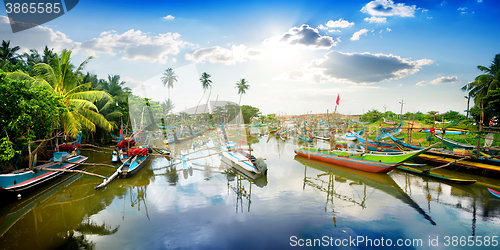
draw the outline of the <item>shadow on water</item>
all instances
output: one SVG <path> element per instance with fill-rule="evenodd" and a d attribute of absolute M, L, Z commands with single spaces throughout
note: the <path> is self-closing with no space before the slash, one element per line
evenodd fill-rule
<path fill-rule="evenodd" d="M 102 181 L 98 178 L 87 177 L 79 174 L 60 178 L 41 189 L 23 196 L 21 200 L 12 202 L 2 207 L 2 213 L 0 217 L 0 244 L 3 249 L 93 249 L 96 245 L 87 239 L 86 235 L 112 235 L 119 231 L 119 226 L 114 227 L 105 223 L 91 222 L 89 218 L 105 209 L 118 197 L 124 198 L 129 194 L 131 206 L 141 209 L 141 202 L 147 214 L 147 208 L 145 200 L 146 189 L 154 175 L 149 164 L 131 178 L 117 180 L 107 188 L 97 191 L 92 188 Z M 106 172 L 111 170 L 93 169 L 102 172 Z"/>
<path fill-rule="evenodd" d="M 378 174 L 342 167 L 305 158 L 297 155 L 294 159 L 304 165 L 304 183 L 303 189 L 307 185 L 327 193 L 327 202 L 329 202 L 333 205 L 333 198 L 344 200 L 360 206 L 365 209 L 367 196 L 366 191 L 366 186 L 380 190 L 400 200 L 411 207 L 420 214 L 433 225 L 437 225 L 428 214 L 414 201 L 400 187 L 388 174 Z M 356 200 L 349 196 L 343 195 L 336 191 L 334 187 L 335 181 L 346 183 L 349 179 L 349 185 L 364 185 L 364 193 L 362 199 Z M 325 173 L 314 177 L 307 177 L 307 167 L 315 168 Z M 322 176 L 328 176 L 328 180 L 326 183 L 324 179 L 318 177 Z"/>

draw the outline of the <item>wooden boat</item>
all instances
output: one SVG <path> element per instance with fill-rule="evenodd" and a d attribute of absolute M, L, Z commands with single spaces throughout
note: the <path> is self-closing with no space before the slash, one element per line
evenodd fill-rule
<path fill-rule="evenodd" d="M 415 163 L 403 162 L 402 165 L 404 166 L 418 168 L 426 166 L 428 164 L 421 164 Z"/>
<path fill-rule="evenodd" d="M 458 142 L 452 140 L 436 134 L 437 133 L 433 133 L 434 136 L 438 139 L 442 141 L 447 146 L 452 150 L 457 149 L 474 150 L 478 147 Z"/>
<path fill-rule="evenodd" d="M 119 178 L 126 178 L 131 176 L 138 172 L 145 164 L 149 161 L 150 157 L 149 155 L 137 155 L 132 158 L 128 158 L 130 159 L 124 163 L 117 169 L 118 173 Z"/>
<path fill-rule="evenodd" d="M 64 172 L 58 171 L 38 171 L 35 169 L 49 169 L 70 170 L 75 168 L 79 165 L 76 163 L 83 163 L 89 158 L 81 155 L 73 155 L 68 157 L 64 154 L 60 155 L 63 159 L 67 157 L 67 163 L 63 161 L 61 162 L 52 162 L 44 164 L 34 168 L 33 170 L 19 170 L 12 173 L 4 174 L 0 174 L 0 190 L 15 192 L 24 191 L 33 188 L 46 182 L 57 176 L 62 174 Z"/>
<path fill-rule="evenodd" d="M 349 131 L 337 137 L 342 140 L 352 141 L 357 140 L 356 135 L 362 135 L 364 132 L 364 130 L 362 130 L 355 132 Z"/>
<path fill-rule="evenodd" d="M 218 131 L 218 135 L 222 145 L 220 147 L 222 151 L 222 161 L 227 164 L 231 166 L 240 172 L 248 176 L 253 176 L 257 174 L 267 175 L 267 166 L 261 158 L 257 159 L 252 155 L 244 152 L 235 148 L 234 142 L 225 140 L 226 136 L 222 135 L 222 131 Z"/>
<path fill-rule="evenodd" d="M 465 179 L 455 178 L 428 171 L 429 170 L 420 170 L 410 167 L 402 166 L 398 166 L 398 169 L 425 176 L 430 177 L 449 182 L 459 184 L 466 184 L 464 185 L 472 184 L 476 183 L 476 180 L 470 179 Z"/>
<path fill-rule="evenodd" d="M 394 143 L 390 143 L 382 141 L 376 141 L 368 139 L 366 139 L 359 135 L 355 134 L 356 137 L 360 144 L 364 145 L 368 147 L 368 150 L 377 151 L 392 152 L 396 152 L 401 151 L 398 146 Z"/>
<path fill-rule="evenodd" d="M 424 149 L 416 151 L 398 152 L 387 152 L 383 153 L 379 152 L 362 152 L 354 150 L 335 150 L 312 148 L 304 148 L 296 149 L 295 153 L 301 156 L 342 166 L 375 173 L 386 173 L 394 169 L 405 161 L 415 157 L 422 153 L 439 144 L 439 142 Z"/>
<path fill-rule="evenodd" d="M 123 178 L 127 178 L 133 175 L 138 172 L 141 168 L 145 166 L 148 161 L 149 161 L 150 157 L 149 155 L 135 155 L 135 156 L 128 158 L 112 175 L 105 179 L 104 179 L 102 183 L 95 187 L 96 190 L 103 188 L 113 180 L 118 177 Z"/>
<path fill-rule="evenodd" d="M 390 136 L 396 136 L 400 134 L 403 131 L 402 126 L 404 122 L 402 121 L 396 128 L 388 129 L 381 129 L 381 132 L 383 132 L 376 137 L 376 141 L 382 141 L 382 140 L 387 138 Z"/>
<path fill-rule="evenodd" d="M 500 198 L 500 192 L 497 191 L 490 188 L 487 188 L 490 193 L 499 198 Z"/>

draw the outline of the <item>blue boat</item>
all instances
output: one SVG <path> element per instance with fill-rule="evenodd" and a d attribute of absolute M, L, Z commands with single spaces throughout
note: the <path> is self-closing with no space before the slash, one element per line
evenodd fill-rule
<path fill-rule="evenodd" d="M 42 170 L 38 171 L 37 169 L 71 170 L 77 167 L 79 163 L 83 163 L 89 158 L 78 154 L 68 156 L 66 152 L 57 152 L 55 158 L 59 158 L 61 162 L 50 162 L 31 169 L 24 169 L 15 171 L 11 173 L 0 175 L 0 190 L 15 192 L 25 191 L 38 186 L 62 174 L 62 171 L 52 171 Z"/>
<path fill-rule="evenodd" d="M 121 178 L 127 178 L 135 174 L 136 173 L 149 161 L 150 157 L 149 155 L 141 156 L 143 155 L 137 155 L 131 158 L 130 158 L 117 169 L 118 175 Z"/>

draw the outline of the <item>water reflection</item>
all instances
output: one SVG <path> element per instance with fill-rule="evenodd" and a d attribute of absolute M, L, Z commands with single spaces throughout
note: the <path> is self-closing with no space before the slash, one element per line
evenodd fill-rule
<path fill-rule="evenodd" d="M 304 183 L 303 189 L 307 185 L 327 193 L 327 203 L 330 202 L 332 206 L 332 211 L 335 215 L 333 198 L 349 202 L 359 206 L 364 210 L 366 207 L 366 199 L 371 195 L 367 194 L 367 186 L 377 190 L 380 190 L 402 201 L 411 207 L 420 214 L 433 225 L 437 225 L 428 214 L 402 190 L 396 182 L 388 174 L 377 174 L 346 168 L 309 159 L 296 155 L 295 160 L 304 164 Z M 361 194 L 356 190 L 357 197 L 353 197 L 345 195 L 337 191 L 335 186 L 336 182 L 344 183 L 350 186 L 363 186 Z M 312 167 L 325 173 L 314 176 L 307 176 L 307 167 Z M 328 181 L 324 181 L 324 176 L 328 177 Z"/>

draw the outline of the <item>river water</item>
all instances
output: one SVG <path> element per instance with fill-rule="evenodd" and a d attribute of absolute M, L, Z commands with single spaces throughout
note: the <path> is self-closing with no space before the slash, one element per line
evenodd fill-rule
<path fill-rule="evenodd" d="M 249 180 L 220 163 L 220 155 L 194 160 L 192 172 L 183 170 L 182 165 L 162 157 L 154 157 L 138 174 L 126 179 L 116 179 L 103 190 L 97 191 L 93 188 L 101 182 L 99 178 L 76 175 L 66 175 L 33 192 L 23 195 L 20 200 L 10 201 L 0 207 L 0 249 L 252 249 L 280 249 L 300 246 L 339 247 L 346 249 L 362 249 L 376 246 L 399 245 L 409 249 L 436 249 L 472 246 L 498 249 L 500 230 L 500 200 L 489 193 L 486 188 L 499 186 L 498 180 L 475 176 L 464 176 L 477 179 L 478 183 L 471 185 L 456 185 L 425 178 L 397 170 L 384 174 L 373 174 L 357 171 L 296 156 L 292 151 L 300 145 L 292 140 L 284 141 L 268 135 L 252 138 L 254 155 L 267 159 L 268 175 L 256 180 Z M 212 134 L 180 145 L 173 145 L 175 151 L 185 150 L 194 151 L 209 148 L 192 154 L 191 158 L 218 152 Z M 89 158 L 89 162 L 111 164 L 110 154 L 83 151 Z M 93 166 L 79 169 L 109 176 L 114 170 L 110 168 Z"/>

